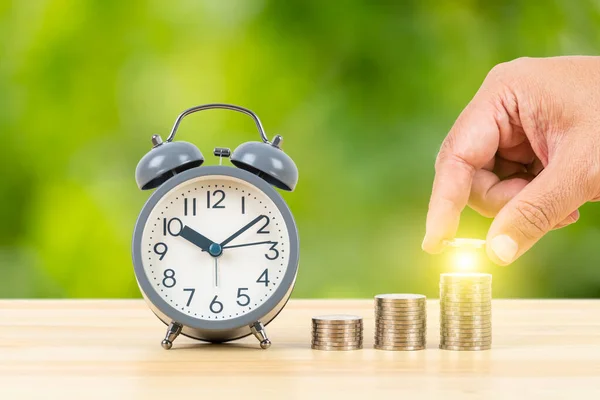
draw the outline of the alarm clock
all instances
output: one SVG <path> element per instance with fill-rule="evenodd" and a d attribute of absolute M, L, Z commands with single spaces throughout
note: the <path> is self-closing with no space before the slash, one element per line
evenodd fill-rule
<path fill-rule="evenodd" d="M 166 141 L 156 134 L 152 138 L 153 148 L 141 159 L 136 169 L 136 183 L 141 190 L 156 189 L 143 207 L 134 228 L 132 254 L 135 275 L 142 294 L 151 310 L 168 328 L 161 345 L 169 350 L 179 334 L 203 341 L 224 342 L 254 334 L 263 349 L 269 348 L 271 344 L 264 327 L 273 320 L 284 307 L 292 292 L 297 274 L 299 257 L 299 243 L 297 227 L 289 208 L 275 188 L 293 192 L 298 180 L 298 170 L 291 158 L 281 150 L 282 136 L 276 135 L 270 142 L 257 115 L 246 108 L 228 104 L 208 104 L 187 109 L 178 116 Z M 180 123 L 188 114 L 211 109 L 224 109 L 243 113 L 254 119 L 262 141 L 243 143 L 232 152 L 226 148 L 216 148 L 213 153 L 219 159 L 219 165 L 203 166 L 204 158 L 199 149 L 191 143 L 174 140 Z M 232 166 L 221 165 L 229 157 Z"/>

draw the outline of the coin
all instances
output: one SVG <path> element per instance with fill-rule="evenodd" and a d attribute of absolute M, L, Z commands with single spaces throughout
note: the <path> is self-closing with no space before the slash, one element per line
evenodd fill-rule
<path fill-rule="evenodd" d="M 335 315 L 328 315 L 316 316 L 312 318 L 313 323 L 339 324 L 345 324 L 358 323 L 362 322 L 362 317 L 354 315 L 349 315 L 341 314 Z"/>
<path fill-rule="evenodd" d="M 492 342 L 491 340 L 483 340 L 481 341 L 443 341 L 439 344 L 446 346 L 472 347 L 475 346 L 481 347 L 482 346 L 491 346 Z"/>
<path fill-rule="evenodd" d="M 426 296 L 419 294 L 380 294 L 375 296 L 375 299 L 379 301 L 399 301 L 403 302 L 416 301 L 426 301 Z"/>
<path fill-rule="evenodd" d="M 478 346 L 462 346 L 448 345 L 444 345 L 440 344 L 439 348 L 445 350 L 466 351 L 478 351 L 487 350 L 491 349 L 491 343 L 490 345 Z"/>
<path fill-rule="evenodd" d="M 334 346 L 320 345 L 316 345 L 312 344 L 311 348 L 316 350 L 333 351 L 342 351 L 357 350 L 362 349 L 362 345 L 353 346 Z"/>
<path fill-rule="evenodd" d="M 374 348 L 379 350 L 400 351 L 412 351 L 421 350 L 425 349 L 425 345 L 417 346 L 396 346 L 390 345 L 376 344 L 375 343 Z"/>
<path fill-rule="evenodd" d="M 342 347 L 353 346 L 358 346 L 363 344 L 362 340 L 356 341 L 339 341 L 335 342 L 325 341 L 321 341 L 313 340 L 312 343 L 313 345 L 320 346 Z"/>

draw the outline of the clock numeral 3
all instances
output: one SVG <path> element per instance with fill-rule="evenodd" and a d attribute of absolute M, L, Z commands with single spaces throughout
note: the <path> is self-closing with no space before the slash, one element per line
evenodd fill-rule
<path fill-rule="evenodd" d="M 178 218 L 173 218 L 167 221 L 167 219 L 163 217 L 163 233 L 166 237 L 168 234 L 172 236 L 179 236 L 184 225 L 183 225 L 182 221 Z"/>
<path fill-rule="evenodd" d="M 210 191 L 207 191 L 207 208 L 214 208 L 212 209 L 221 208 L 225 208 L 225 206 L 220 204 L 225 198 L 225 192 L 222 190 L 215 190 L 212 194 L 212 196 Z M 211 207 L 211 197 L 212 197 L 219 198 L 218 199 Z"/>
<path fill-rule="evenodd" d="M 211 312 L 217 314 L 222 312 L 224 307 L 223 308 L 223 303 L 222 303 L 216 299 L 219 297 L 216 294 L 215 296 L 211 302 L 209 307 Z"/>
<path fill-rule="evenodd" d="M 184 288 L 183 291 L 186 292 L 190 292 L 190 294 L 188 300 L 186 304 L 186 306 L 190 306 L 192 299 L 195 293 L 195 288 Z"/>
<path fill-rule="evenodd" d="M 162 283 L 165 287 L 170 288 L 174 287 L 176 285 L 175 272 L 173 269 L 166 269 L 164 272 L 164 277 L 162 281 Z"/>
<path fill-rule="evenodd" d="M 270 221 L 270 219 L 268 216 L 264 216 L 265 220 L 266 220 L 264 225 L 256 232 L 259 234 L 268 234 L 271 232 L 269 231 L 264 229 L 269 225 Z"/>
<path fill-rule="evenodd" d="M 265 269 L 256 282 L 259 283 L 264 283 L 265 286 L 268 286 L 270 282 L 268 278 L 268 269 Z"/>
<path fill-rule="evenodd" d="M 237 304 L 241 306 L 245 306 L 249 305 L 251 300 L 249 296 L 246 294 L 242 293 L 242 291 L 245 291 L 249 289 L 247 288 L 238 288 L 237 299 L 238 297 Z M 240 297 L 241 298 L 245 299 L 243 303 L 241 302 L 240 301 Z"/>
<path fill-rule="evenodd" d="M 155 244 L 153 248 L 155 253 L 159 255 L 159 260 L 163 260 L 163 259 L 166 254 L 168 250 L 168 246 L 164 243 L 163 242 L 159 242 Z"/>
<path fill-rule="evenodd" d="M 272 244 L 269 250 L 265 255 L 266 258 L 270 260 L 274 260 L 278 258 L 279 256 L 279 251 L 275 248 L 278 244 L 278 242 L 272 242 Z"/>
<path fill-rule="evenodd" d="M 191 214 L 192 216 L 196 216 L 197 202 L 196 198 L 192 198 L 191 205 Z M 184 198 L 184 216 L 188 216 L 188 198 Z"/>

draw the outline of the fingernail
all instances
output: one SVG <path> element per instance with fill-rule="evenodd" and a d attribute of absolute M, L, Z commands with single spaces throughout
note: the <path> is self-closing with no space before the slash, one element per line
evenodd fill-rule
<path fill-rule="evenodd" d="M 518 251 L 518 245 L 510 236 L 502 234 L 495 237 L 491 240 L 490 245 L 491 249 L 498 258 L 502 261 L 508 263 L 512 262 L 516 255 Z"/>

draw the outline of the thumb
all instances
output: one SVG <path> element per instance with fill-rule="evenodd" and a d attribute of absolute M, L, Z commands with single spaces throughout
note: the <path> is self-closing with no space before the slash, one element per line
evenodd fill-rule
<path fill-rule="evenodd" d="M 569 163 L 554 162 L 550 164 L 516 196 L 502 208 L 492 223 L 487 236 L 487 251 L 490 258 L 495 262 L 502 265 L 511 263 L 530 248 L 544 235 L 565 219 L 586 201 L 582 182 L 584 181 L 568 167 Z"/>

